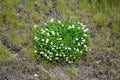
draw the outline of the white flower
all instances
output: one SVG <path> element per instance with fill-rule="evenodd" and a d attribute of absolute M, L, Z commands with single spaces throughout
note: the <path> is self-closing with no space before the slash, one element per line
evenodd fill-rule
<path fill-rule="evenodd" d="M 80 39 L 76 38 L 75 38 L 76 41 Z"/>
<path fill-rule="evenodd" d="M 34 28 L 38 27 L 36 26 L 38 25 L 34 25 Z"/>
<path fill-rule="evenodd" d="M 49 32 L 48 34 L 47 32 L 47 36 L 50 36 Z"/>
<path fill-rule="evenodd" d="M 80 43 L 78 43 L 78 46 L 80 46 Z"/>
<path fill-rule="evenodd" d="M 55 50 L 54 46 L 52 49 L 53 50 Z"/>
<path fill-rule="evenodd" d="M 51 18 L 50 22 L 54 22 L 54 20 L 55 19 Z"/>
<path fill-rule="evenodd" d="M 63 56 L 65 57 L 67 55 L 64 54 Z"/>
<path fill-rule="evenodd" d="M 73 26 L 68 26 L 68 29 L 71 29 L 72 27 Z"/>
<path fill-rule="evenodd" d="M 84 44 L 82 41 L 81 44 Z"/>
<path fill-rule="evenodd" d="M 82 42 L 85 42 L 85 39 L 83 39 Z"/>
<path fill-rule="evenodd" d="M 78 27 L 78 30 L 80 30 L 80 27 Z"/>
<path fill-rule="evenodd" d="M 51 52 L 49 52 L 49 54 L 54 54 Z"/>
<path fill-rule="evenodd" d="M 59 54 L 56 54 L 56 56 L 59 56 Z"/>
<path fill-rule="evenodd" d="M 79 49 L 78 48 L 75 50 L 79 52 Z"/>
<path fill-rule="evenodd" d="M 34 74 L 34 77 L 37 77 L 38 75 L 39 74 Z"/>
<path fill-rule="evenodd" d="M 62 21 L 58 20 L 58 23 L 61 24 L 61 22 Z"/>
<path fill-rule="evenodd" d="M 42 39 L 42 43 L 43 42 L 46 40 Z"/>
<path fill-rule="evenodd" d="M 61 47 L 62 46 L 65 44 L 61 43 Z"/>
<path fill-rule="evenodd" d="M 85 48 L 88 46 L 84 45 Z"/>
<path fill-rule="evenodd" d="M 77 23 L 78 24 L 80 24 L 79 20 Z"/>
<path fill-rule="evenodd" d="M 82 27 L 83 30 L 86 28 Z"/>
<path fill-rule="evenodd" d="M 70 46 L 69 48 L 68 46 L 68 50 L 71 50 Z"/>
<path fill-rule="evenodd" d="M 47 57 L 47 54 L 44 54 L 45 57 Z"/>
<path fill-rule="evenodd" d="M 75 28 L 74 24 L 73 26 L 72 24 L 72 28 Z"/>
<path fill-rule="evenodd" d="M 83 27 L 85 27 L 87 26 L 82 23 L 79 24 Z"/>
<path fill-rule="evenodd" d="M 43 24 L 46 25 L 46 23 Z"/>
<path fill-rule="evenodd" d="M 62 24 L 62 27 L 64 27 L 64 24 Z"/>
<path fill-rule="evenodd" d="M 37 50 L 33 51 L 36 53 L 37 53 Z"/>
<path fill-rule="evenodd" d="M 46 57 L 49 59 L 49 56 Z"/>
<path fill-rule="evenodd" d="M 36 40 L 39 38 L 37 37 L 33 38 Z"/>
<path fill-rule="evenodd" d="M 88 28 L 87 28 L 83 31 L 86 32 L 90 29 Z"/>
<path fill-rule="evenodd" d="M 83 53 L 83 51 L 80 51 L 80 53 Z"/>
<path fill-rule="evenodd" d="M 57 33 L 57 36 L 59 36 L 59 33 Z"/>
<path fill-rule="evenodd" d="M 55 35 L 55 32 L 53 31 L 50 32 L 54 35 Z"/>
<path fill-rule="evenodd" d="M 46 40 L 46 43 L 50 42 L 49 41 L 48 37 Z"/>
<path fill-rule="evenodd" d="M 53 43 L 54 42 L 51 42 L 51 46 Z"/>
<path fill-rule="evenodd" d="M 62 56 L 61 53 L 60 56 Z"/>
<path fill-rule="evenodd" d="M 44 52 L 40 52 L 40 54 L 44 54 Z"/>
<path fill-rule="evenodd" d="M 49 31 L 47 30 L 49 29 L 45 28 L 46 31 Z"/>
<path fill-rule="evenodd" d="M 49 58 L 50 61 L 53 59 Z"/>
<path fill-rule="evenodd" d="M 60 58 L 57 57 L 54 59 L 58 60 Z"/>
<path fill-rule="evenodd" d="M 82 34 L 86 37 L 88 35 L 86 34 Z"/>

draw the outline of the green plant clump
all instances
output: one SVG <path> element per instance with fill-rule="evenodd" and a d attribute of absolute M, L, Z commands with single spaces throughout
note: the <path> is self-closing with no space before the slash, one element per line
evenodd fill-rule
<path fill-rule="evenodd" d="M 81 55 L 88 54 L 90 50 L 90 37 L 87 32 L 88 30 L 89 29 L 85 27 L 87 26 L 81 23 L 78 23 L 78 24 L 70 22 L 71 21 L 66 21 L 62 22 L 59 20 L 55 20 L 55 22 L 52 18 L 49 23 L 48 23 L 43 26 L 38 25 L 34 25 L 35 29 L 34 27 L 34 39 L 35 53 L 37 53 L 37 55 L 41 55 L 42 58 L 47 61 L 54 62 L 59 62 L 64 61 L 69 63 L 73 63 L 76 59 L 77 58 L 81 56 Z"/>

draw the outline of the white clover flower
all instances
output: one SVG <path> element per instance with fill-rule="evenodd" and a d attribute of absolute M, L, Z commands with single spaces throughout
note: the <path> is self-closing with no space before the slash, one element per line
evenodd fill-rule
<path fill-rule="evenodd" d="M 63 46 L 65 44 L 62 43 L 59 45 Z"/>
<path fill-rule="evenodd" d="M 44 54 L 45 57 L 47 57 L 47 54 Z"/>
<path fill-rule="evenodd" d="M 36 53 L 37 53 L 37 50 L 33 51 Z"/>
<path fill-rule="evenodd" d="M 82 23 L 79 24 L 83 27 L 85 27 L 87 26 Z"/>
<path fill-rule="evenodd" d="M 56 54 L 56 56 L 59 56 L 59 54 Z"/>
<path fill-rule="evenodd" d="M 73 26 L 68 26 L 68 29 L 71 29 L 72 27 Z"/>
<path fill-rule="evenodd" d="M 72 57 L 75 59 L 77 57 Z"/>
<path fill-rule="evenodd" d="M 37 25 L 34 25 L 34 28 L 37 28 Z"/>
<path fill-rule="evenodd" d="M 49 54 L 54 54 L 51 52 L 49 52 Z"/>
<path fill-rule="evenodd" d="M 33 38 L 36 40 L 39 38 L 37 37 Z"/>
<path fill-rule="evenodd" d="M 42 39 L 42 43 L 43 42 L 46 40 Z"/>
<path fill-rule="evenodd" d="M 84 39 L 82 36 L 81 39 Z"/>
<path fill-rule="evenodd" d="M 46 23 L 43 24 L 46 25 Z"/>
<path fill-rule="evenodd" d="M 78 46 L 80 46 L 80 43 L 78 43 Z"/>
<path fill-rule="evenodd" d="M 60 58 L 57 57 L 54 59 L 58 60 Z"/>
<path fill-rule="evenodd" d="M 83 53 L 83 51 L 80 51 L 80 53 Z"/>
<path fill-rule="evenodd" d="M 40 54 L 44 54 L 44 52 L 40 52 Z"/>
<path fill-rule="evenodd" d="M 72 25 L 72 28 L 75 28 L 75 25 Z"/>
<path fill-rule="evenodd" d="M 51 18 L 50 22 L 54 22 L 54 20 L 55 19 Z"/>
<path fill-rule="evenodd" d="M 85 42 L 85 39 L 83 39 L 82 42 Z"/>
<path fill-rule="evenodd" d="M 85 37 L 89 35 L 85 34 L 83 34 L 84 37 L 85 35 Z"/>
<path fill-rule="evenodd" d="M 84 45 L 85 48 L 88 46 Z"/>
<path fill-rule="evenodd" d="M 76 41 L 80 39 L 76 38 L 75 38 Z"/>
<path fill-rule="evenodd" d="M 38 75 L 39 74 L 34 74 L 34 77 L 37 77 Z"/>
<path fill-rule="evenodd" d="M 49 31 L 47 30 L 49 29 L 45 28 L 46 31 Z"/>
<path fill-rule="evenodd" d="M 52 55 L 50 55 L 50 58 L 52 58 Z"/>
<path fill-rule="evenodd" d="M 68 50 L 71 50 L 70 46 L 69 48 L 68 46 Z"/>
<path fill-rule="evenodd" d="M 78 48 L 75 50 L 79 52 L 79 49 Z"/>
<path fill-rule="evenodd" d="M 54 42 L 49 43 L 52 45 L 53 43 Z"/>
<path fill-rule="evenodd" d="M 80 24 L 79 20 L 77 23 L 78 24 Z"/>
<path fill-rule="evenodd" d="M 82 31 L 83 30 L 86 28 L 82 27 Z"/>
<path fill-rule="evenodd" d="M 49 56 L 46 57 L 49 59 Z"/>
<path fill-rule="evenodd" d="M 53 59 L 49 58 L 50 61 Z"/>
<path fill-rule="evenodd" d="M 52 50 L 55 50 L 54 46 L 53 48 L 52 46 Z"/>
<path fill-rule="evenodd" d="M 50 36 L 49 32 L 48 34 L 47 32 L 47 36 Z"/>
<path fill-rule="evenodd" d="M 61 24 L 61 22 L 62 21 L 58 20 L 58 23 Z"/>
<path fill-rule="evenodd" d="M 67 47 L 64 48 L 67 50 Z"/>
<path fill-rule="evenodd" d="M 62 38 L 58 38 L 57 40 L 62 40 Z"/>
<path fill-rule="evenodd" d="M 54 35 L 55 35 L 55 32 L 53 31 L 50 32 Z"/>
<path fill-rule="evenodd" d="M 84 44 L 82 41 L 81 44 Z"/>
<path fill-rule="evenodd" d="M 59 33 L 57 33 L 57 36 L 59 36 Z"/>
<path fill-rule="evenodd" d="M 69 56 L 72 57 L 72 55 Z"/>
<path fill-rule="evenodd" d="M 80 27 L 78 27 L 78 30 L 80 30 Z"/>
<path fill-rule="evenodd" d="M 64 54 L 63 56 L 65 57 L 67 55 Z"/>
<path fill-rule="evenodd" d="M 62 56 L 62 54 L 59 55 Z"/>
<path fill-rule="evenodd" d="M 64 27 L 64 24 L 62 24 L 62 27 Z"/>
<path fill-rule="evenodd" d="M 89 29 L 90 28 L 87 28 L 83 30 L 85 31 L 83 32 L 87 32 Z"/>
<path fill-rule="evenodd" d="M 49 41 L 48 37 L 46 40 L 46 43 L 50 42 Z"/>

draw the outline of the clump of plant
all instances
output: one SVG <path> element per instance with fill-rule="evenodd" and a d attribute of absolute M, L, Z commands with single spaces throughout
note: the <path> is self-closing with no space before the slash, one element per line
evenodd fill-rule
<path fill-rule="evenodd" d="M 68 21 L 61 22 L 60 20 L 55 20 L 55 22 L 52 18 L 51 21 L 48 23 L 44 25 L 35 25 L 34 32 L 34 38 L 35 54 L 36 52 L 38 56 L 39 54 L 44 60 L 52 62 L 59 62 L 64 61 L 69 63 L 73 63 L 76 59 L 77 58 L 81 56 L 81 55 L 88 54 L 90 50 L 89 44 L 90 42 L 90 38 L 87 32 L 88 30 L 89 29 L 85 27 L 87 26 L 82 24 L 83 23 L 78 23 L 78 24 Z"/>

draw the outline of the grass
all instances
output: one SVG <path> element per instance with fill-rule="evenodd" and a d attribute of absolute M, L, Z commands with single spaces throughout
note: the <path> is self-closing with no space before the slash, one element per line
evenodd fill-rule
<path fill-rule="evenodd" d="M 91 66 L 95 66 L 95 63 L 92 63 L 98 60 L 101 61 L 103 60 L 104 63 L 100 63 L 95 71 L 95 75 L 99 76 L 99 80 L 104 78 L 99 75 L 100 69 L 101 71 L 103 66 L 104 67 L 108 69 L 108 75 L 103 73 L 103 76 L 107 76 L 103 79 L 109 79 L 107 77 L 111 78 L 118 80 L 120 79 L 119 74 L 119 68 L 117 67 L 120 67 L 119 63 L 120 59 L 120 45 L 120 15 L 120 9 L 119 11 L 120 5 L 119 6 L 120 2 L 119 0 L 70 0 L 46 0 L 48 1 L 42 0 L 30 0 L 32 1 L 26 0 L 0 0 L 0 62 L 11 63 L 9 66 L 0 66 L 1 67 L 9 68 L 13 68 L 13 74 L 11 74 L 11 76 L 16 74 L 17 72 L 20 73 L 21 78 L 24 79 L 26 78 L 19 67 L 22 67 L 22 70 L 26 70 L 23 67 L 27 67 L 27 70 L 31 64 L 35 64 L 37 63 L 34 57 L 33 52 L 33 39 L 31 36 L 31 29 L 34 24 L 43 24 L 48 21 L 52 18 L 60 19 L 61 21 L 64 20 L 69 20 L 75 22 L 81 22 L 85 24 L 90 28 L 90 32 L 92 40 L 91 39 L 92 49 L 92 53 L 89 58 L 88 56 L 87 63 L 86 61 L 81 59 L 78 63 L 79 64 L 83 61 L 84 61 L 84 65 L 78 65 L 83 68 L 85 64 L 90 63 L 90 64 L 91 69 L 94 70 L 94 67 L 91 67 Z M 1 41 L 1 36 L 3 35 L 7 37 L 9 42 L 13 44 L 15 44 L 23 48 L 21 50 L 22 55 L 28 58 L 28 60 L 27 60 L 22 63 L 17 60 L 10 59 L 11 54 L 19 54 L 19 52 L 13 52 L 8 49 L 3 45 Z M 64 71 L 66 75 L 70 75 L 70 76 L 74 75 L 75 71 L 71 68 L 67 70 L 67 67 Z M 56 66 L 52 67 L 53 65 L 43 62 L 42 63 L 38 65 L 43 65 L 46 69 L 47 70 L 50 66 L 53 70 Z M 110 19 L 112 19 L 112 23 L 111 27 L 106 25 L 108 25 L 109 18 Z M 32 65 L 32 67 L 30 67 L 31 72 L 35 70 L 32 70 L 33 66 L 35 69 L 36 65 Z M 24 46 L 22 45 L 28 41 L 28 45 Z M 9 73 L 8 71 L 4 70 L 2 70 L 2 74 L 4 72 Z M 96 76 L 91 73 L 90 75 L 98 79 Z M 54 78 L 54 74 L 50 79 L 52 80 Z M 21 9 L 21 11 L 16 11 L 16 9 Z M 30 59 L 34 60 L 32 61 L 30 65 Z M 73 76 L 73 79 L 76 79 L 76 76 Z M 87 75 L 88 73 L 86 72 L 82 72 Z M 110 56 L 109 59 L 105 58 L 109 56 Z M 21 59 L 20 55 L 18 55 L 20 59 L 21 61 Z M 110 62 L 110 64 L 108 67 L 108 62 Z M 18 62 L 19 66 L 16 66 L 17 64 Z M 87 70 L 87 68 L 89 67 L 85 66 Z M 23 66 L 20 65 L 21 64 L 23 64 Z M 40 74 L 43 75 L 44 77 L 44 74 Z M 36 8 L 35 6 L 36 3 Z M 31 75 L 33 74 L 28 74 Z M 2 75 L 5 76 L 7 75 Z M 81 76 L 84 77 L 86 76 Z"/>
<path fill-rule="evenodd" d="M 10 55 L 12 54 L 9 50 L 5 48 L 3 44 L 0 42 L 0 63 L 1 61 L 4 62 L 8 60 L 9 60 Z"/>

